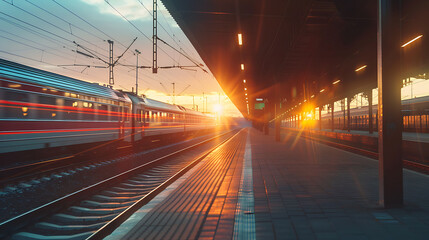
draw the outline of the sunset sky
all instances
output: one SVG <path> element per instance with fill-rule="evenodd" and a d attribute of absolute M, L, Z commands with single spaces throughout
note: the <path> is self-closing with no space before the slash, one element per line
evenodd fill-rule
<path fill-rule="evenodd" d="M 140 50 L 139 61 L 139 66 L 152 66 L 152 0 L 76 0 L 72 1 L 60 0 L 6 0 L 0 2 L 0 58 L 6 59 L 45 70 L 91 82 L 96 82 L 102 84 L 108 84 L 108 68 L 94 68 L 94 66 L 104 67 L 107 65 L 101 60 L 108 61 L 109 47 L 107 40 L 114 40 L 114 60 L 123 53 L 136 37 L 138 38 L 118 62 L 122 64 L 114 68 L 115 83 L 114 88 L 130 91 L 135 85 L 136 73 L 135 69 L 136 61 L 135 49 Z M 203 68 L 210 73 L 206 73 L 201 69 L 196 67 L 183 69 L 176 68 L 166 69 L 159 69 L 158 74 L 152 74 L 151 69 L 139 69 L 139 93 L 143 93 L 151 98 L 172 103 L 173 81 L 176 87 L 176 95 L 184 91 L 181 95 L 176 97 L 176 103 L 192 109 L 194 99 L 199 110 L 203 111 L 203 92 L 207 99 L 207 111 L 212 112 L 216 104 L 220 103 L 223 107 L 223 114 L 231 116 L 242 116 L 223 91 L 196 51 L 160 1 L 158 1 L 158 37 L 168 43 L 172 48 L 158 40 L 158 67 L 177 66 L 190 66 L 195 64 L 183 55 L 187 56 L 195 62 L 204 64 Z M 85 56 L 77 52 L 88 53 L 87 49 L 102 60 Z M 91 65 L 90 69 L 83 66 L 71 66 L 75 65 Z"/>

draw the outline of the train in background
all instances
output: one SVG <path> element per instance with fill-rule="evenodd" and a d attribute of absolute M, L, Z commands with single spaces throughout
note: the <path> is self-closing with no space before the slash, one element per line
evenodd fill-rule
<path fill-rule="evenodd" d="M 403 129 L 406 132 L 416 132 L 429 133 L 429 96 L 424 96 L 424 97 L 402 100 Z M 350 130 L 358 130 L 367 131 L 369 123 L 368 106 L 362 106 L 362 107 L 350 109 Z M 344 118 L 344 111 L 336 111 L 334 114 L 334 125 L 335 129 L 340 129 L 344 130 L 347 129 L 347 122 L 344 124 L 348 117 Z M 377 132 L 378 126 L 378 105 L 373 105 L 373 130 Z M 322 115 L 322 127 L 329 129 L 331 128 L 331 113 Z"/>
<path fill-rule="evenodd" d="M 0 59 L 0 153 L 5 153 L 74 145 L 78 144 L 117 141 L 133 143 L 142 139 L 146 136 L 180 133 L 211 128 L 215 126 L 215 121 L 213 117 L 176 105 L 172 105 L 126 92 L 118 91 L 109 87 L 83 81 Z"/>
<path fill-rule="evenodd" d="M 402 100 L 403 130 L 406 132 L 416 132 L 429 133 L 429 96 L 425 96 L 411 99 Z M 369 123 L 368 106 L 362 106 L 362 107 L 350 109 L 350 130 L 358 130 L 367 131 L 369 128 Z M 345 115 L 344 111 L 334 111 L 334 129 L 347 130 L 347 115 Z M 332 129 L 332 117 L 331 113 L 322 114 L 322 129 Z M 373 130 L 377 132 L 378 126 L 378 106 L 373 104 Z M 295 126 L 293 122 L 283 122 L 283 126 L 289 127 L 293 127 Z M 318 128 L 318 123 L 313 127 Z"/>

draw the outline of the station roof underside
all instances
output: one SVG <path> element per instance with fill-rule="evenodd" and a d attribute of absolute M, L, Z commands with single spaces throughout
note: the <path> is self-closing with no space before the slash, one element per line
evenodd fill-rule
<path fill-rule="evenodd" d="M 249 105 L 253 106 L 255 98 L 265 98 L 272 102 L 281 102 L 287 108 L 314 96 L 311 100 L 316 104 L 324 104 L 365 90 L 376 87 L 377 27 L 377 1 L 369 0 L 252 0 L 219 1 L 215 0 L 194 1 L 189 0 L 161 0 L 182 29 L 225 91 L 245 117 L 247 113 L 245 89 L 247 88 Z M 404 42 L 416 36 L 424 35 L 427 30 L 425 23 L 425 11 L 429 6 L 429 1 L 419 0 L 403 1 L 402 36 Z M 405 77 L 425 73 L 429 65 L 423 56 L 429 53 L 424 37 L 412 48 L 406 50 L 406 67 L 403 72 Z M 237 36 L 242 33 L 243 45 L 239 46 Z M 367 66 L 360 71 L 355 71 L 363 66 Z M 331 84 L 338 80 L 342 81 L 338 84 Z M 240 67 L 244 63 L 244 72 Z"/>

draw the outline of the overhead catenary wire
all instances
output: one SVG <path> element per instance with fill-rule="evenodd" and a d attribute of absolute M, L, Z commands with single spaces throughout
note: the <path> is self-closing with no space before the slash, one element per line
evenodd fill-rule
<path fill-rule="evenodd" d="M 160 40 L 160 41 L 174 50 L 185 57 L 193 63 L 194 63 L 196 67 L 198 67 L 203 71 L 206 73 L 209 73 L 201 66 L 205 66 L 203 64 L 195 62 L 195 61 L 175 48 L 163 40 L 159 38 L 157 39 Z"/>
<path fill-rule="evenodd" d="M 51 0 L 55 3 L 61 7 L 65 10 L 81 20 L 107 37 L 107 38 L 112 40 L 118 43 L 124 47 L 125 48 L 127 47 L 119 41 L 114 38 L 94 25 L 92 24 L 88 21 L 78 15 L 63 5 L 59 3 L 55 0 Z"/>
<path fill-rule="evenodd" d="M 52 0 L 52 1 L 65 10 L 74 16 L 90 26 L 97 31 L 107 37 L 107 38 L 112 40 L 120 45 L 125 48 L 127 48 L 127 46 L 120 41 L 109 34 L 102 30 L 98 27 L 88 21 L 87 20 L 76 13 L 68 8 L 64 5 L 55 0 Z M 147 61 L 145 62 L 150 62 L 149 60 L 143 57 L 143 60 Z"/>
<path fill-rule="evenodd" d="M 129 23 L 138 31 L 149 40 L 151 41 L 151 39 L 138 28 L 129 20 L 118 10 L 111 4 L 107 0 L 104 1 L 114 10 L 123 18 Z M 184 56 L 198 67 L 204 71 L 204 72 L 208 73 L 205 69 L 200 66 L 203 64 L 200 64 L 195 61 L 185 54 L 179 51 L 163 40 L 158 38 L 161 41 L 174 50 L 180 54 Z M 174 61 L 176 60 L 172 57 L 162 49 L 160 50 L 162 51 Z M 144 6 L 145 5 L 140 2 L 145 8 L 147 11 L 148 9 Z M 150 14 L 152 15 L 151 12 Z M 177 61 L 176 62 L 177 64 Z"/>
<path fill-rule="evenodd" d="M 89 31 L 86 30 L 68 21 L 67 21 L 61 17 L 47 10 L 32 2 L 28 0 L 25 0 L 26 2 L 39 9 L 56 18 L 66 23 L 70 26 L 74 26 L 73 27 L 82 31 L 99 39 L 100 40 L 104 41 L 105 39 L 102 38 Z"/>
<path fill-rule="evenodd" d="M 0 50 L 0 53 L 4 53 L 9 55 L 21 58 L 33 61 L 41 63 L 48 64 L 48 65 L 57 67 L 57 65 L 41 60 L 36 59 L 24 56 L 17 54 L 2 50 Z M 61 67 L 64 69 L 75 72 L 80 73 L 80 72 L 75 70 L 64 67 Z"/>
<path fill-rule="evenodd" d="M 159 11 L 163 17 L 164 19 L 167 23 L 168 28 L 169 28 L 173 35 L 172 37 L 170 34 L 165 28 L 162 24 L 163 23 L 158 22 L 158 23 L 160 26 L 167 34 L 177 45 L 185 54 L 187 54 L 177 41 L 173 38 L 174 34 L 169 25 L 167 21 L 165 16 L 162 11 Z M 145 6 L 141 0 L 137 0 L 150 15 L 153 16 L 153 13 Z M 181 41 L 179 40 L 178 40 L 179 42 Z"/>
<path fill-rule="evenodd" d="M 95 47 L 100 49 L 104 50 L 106 49 L 99 47 L 101 46 L 92 43 L 83 38 L 80 37 L 76 35 L 74 35 L 68 31 L 63 29 L 52 23 L 30 12 L 20 7 L 15 4 L 10 3 L 5 0 L 2 1 L 6 3 L 7 3 L 16 8 L 38 19 L 55 28 L 68 34 L 70 34 L 75 37 Z M 98 52 L 96 52 L 99 54 L 102 54 Z"/>
<path fill-rule="evenodd" d="M 45 49 L 44 49 L 30 45 L 26 43 L 24 43 L 15 39 L 12 39 L 2 35 L 0 35 L 0 38 L 3 38 L 15 43 L 17 43 L 25 46 L 30 47 L 43 52 L 46 53 L 51 54 L 55 56 L 65 58 L 64 56 L 53 53 L 50 52 Z"/>
<path fill-rule="evenodd" d="M 23 40 L 30 42 L 45 48 L 47 49 L 56 50 L 56 51 L 68 54 L 68 52 L 62 52 L 61 49 L 58 49 L 51 46 L 46 45 L 28 38 L 23 37 L 13 33 L 0 29 L 0 32 L 2 32 L 10 35 Z"/>
<path fill-rule="evenodd" d="M 125 16 L 111 4 L 109 4 L 111 3 L 107 0 L 104 1 L 114 10 L 124 19 L 131 25 L 147 39 L 150 41 L 152 41 L 152 39 L 150 38 L 143 32 L 134 24 Z M 177 62 L 175 59 L 164 50 L 160 48 L 160 50 L 164 53 L 170 58 L 174 61 Z"/>
<path fill-rule="evenodd" d="M 178 46 L 182 51 L 188 55 L 190 55 L 185 51 L 189 51 L 189 49 L 185 46 L 182 45 L 182 47 L 179 43 L 182 43 L 183 44 L 180 40 L 181 39 L 179 39 L 175 36 L 174 31 L 173 31 L 168 23 L 168 21 L 163 12 L 164 11 L 160 11 L 161 15 L 166 23 L 167 26 L 171 32 L 172 33 L 172 37 L 170 36 L 173 40 Z M 174 40 L 176 37 L 177 39 L 178 43 Z M 167 32 L 164 28 L 163 26 L 162 28 Z M 160 25 L 162 26 L 161 23 Z M 195 57 L 194 55 L 193 57 Z"/>
<path fill-rule="evenodd" d="M 189 56 L 189 54 L 185 51 L 183 49 L 180 45 L 180 44 L 175 41 L 174 39 L 163 26 L 159 21 L 159 24 L 161 27 L 173 40 L 186 55 Z M 170 30 L 173 35 L 174 36 L 175 36 L 174 33 L 170 27 L 166 18 L 163 12 L 164 11 L 160 11 L 165 21 L 167 26 Z M 151 16 L 153 16 L 152 12 L 140 1 L 142 0 L 137 0 L 146 10 Z M 200 84 L 202 88 L 203 92 L 204 87 L 201 82 L 199 78 L 197 80 Z M 199 61 L 192 59 L 194 60 L 193 63 L 197 62 Z M 191 75 L 194 77 L 195 79 L 195 75 Z M 181 42 L 179 38 L 178 40 L 180 42 Z M 176 48 L 175 50 L 177 51 Z"/>
<path fill-rule="evenodd" d="M 36 31 L 32 29 L 9 20 L 0 16 L 0 20 L 1 20 L 19 28 L 23 30 L 38 36 L 52 43 L 57 44 L 62 47 L 65 48 L 72 49 L 68 45 L 67 47 L 68 42 L 62 42 L 59 40 L 44 34 Z"/>
<path fill-rule="evenodd" d="M 5 2 L 34 17 L 64 32 L 84 41 L 85 42 L 97 47 L 103 50 L 105 50 L 105 49 L 84 39 L 65 30 L 51 23 L 40 17 L 39 17 L 32 13 L 16 5 L 3 0 Z M 89 49 L 78 44 L 74 41 L 72 42 L 76 44 L 76 45 L 82 48 L 86 51 L 91 53 L 94 57 L 105 63 L 107 63 L 107 62 L 100 58 L 98 55 L 99 54 L 105 57 L 108 57 L 98 52 L 93 50 L 89 50 Z M 129 46 L 122 55 L 120 55 L 114 64 L 114 66 L 117 62 L 123 55 L 127 50 L 128 50 Z M 77 49 L 75 52 L 79 53 L 79 51 Z M 134 42 L 137 39 L 134 39 L 133 44 Z"/>
<path fill-rule="evenodd" d="M 12 25 L 22 29 L 33 34 L 43 38 L 53 43 L 57 44 L 63 48 L 68 49 L 75 52 L 78 52 L 78 50 L 74 50 L 70 47 L 67 47 L 67 43 L 65 43 L 67 40 L 68 39 L 64 39 L 65 42 L 61 42 L 59 39 L 55 39 L 49 36 L 43 34 L 27 27 L 17 24 L 19 23 L 13 22 L 11 21 L 2 17 L 0 17 L 0 20 L 2 20 Z M 29 24 L 23 21 L 21 21 L 22 23 L 27 24 Z M 66 58 L 67 57 L 61 56 L 62 58 Z M 86 67 L 89 64 L 85 64 Z M 74 65 L 70 65 L 68 66 L 72 66 Z M 78 45 L 81 47 L 83 46 Z"/>
<path fill-rule="evenodd" d="M 69 9 L 59 3 L 55 0 L 52 0 L 56 3 L 74 15 L 94 28 L 98 31 L 103 33 L 109 37 L 113 39 L 112 37 L 107 34 L 106 34 L 100 29 L 95 26 L 81 17 L 79 16 L 75 13 Z M 120 15 L 128 22 L 131 23 L 131 21 L 130 21 L 112 5 L 109 3 L 108 3 L 112 8 L 113 9 Z M 132 24 L 136 29 L 146 37 L 146 39 L 151 40 L 147 35 L 146 35 L 139 29 L 133 24 Z M 149 10 L 145 7 L 147 11 L 151 14 Z M 170 58 L 174 60 L 172 57 L 167 54 Z M 162 48 L 161 50 L 165 53 L 166 53 Z M 143 6 L 145 5 L 140 2 L 142 5 Z"/>
<path fill-rule="evenodd" d="M 78 50 L 72 49 L 76 46 L 70 46 L 71 41 L 63 34 L 58 34 L 58 31 L 52 31 L 53 28 L 47 28 L 41 25 L 37 25 L 33 22 L 25 21 L 26 19 L 19 18 L 17 15 L 13 15 L 7 14 L 10 12 L 2 12 L 0 15 L 8 18 L 9 19 L 3 18 L 3 19 L 16 26 L 37 36 L 45 39 L 56 44 L 62 47 L 57 50 L 61 52 L 61 49 L 67 49 L 75 52 Z M 160 81 L 164 81 L 164 79 L 158 80 L 160 77 L 170 79 L 172 79 L 173 75 L 166 72 L 164 72 L 155 78 L 154 78 L 149 74 L 145 72 L 145 74 L 142 74 L 142 78 L 139 77 L 139 81 L 143 81 L 153 86 L 153 82 Z M 39 50 L 43 52 L 48 53 L 47 48 L 43 46 L 39 47 L 34 45 L 30 46 L 27 46 L 34 49 L 39 48 Z M 78 25 L 71 22 L 66 19 L 62 19 L 63 22 L 77 29 Z M 63 27 L 61 31 L 67 34 L 73 34 L 75 35 L 79 33 L 79 31 L 74 32 L 68 30 Z M 81 18 L 82 21 L 86 21 L 91 27 L 98 28 L 90 22 L 84 18 Z M 59 1 L 53 0 L 52 1 L 59 5 L 63 5 Z M 103 39 L 93 34 L 90 35 L 98 39 Z M 80 73 L 80 71 L 75 71 L 68 68 L 62 67 L 63 68 L 72 71 Z M 183 78 L 184 82 L 188 82 L 189 78 Z M 122 60 L 128 58 L 128 54 L 125 56 L 123 56 Z M 56 56 L 63 58 L 67 58 L 57 54 Z M 194 77 L 199 75 L 188 75 Z M 37 61 L 37 59 L 32 59 L 32 61 Z M 81 26 L 80 31 L 84 30 Z M 104 34 L 102 29 L 98 29 L 103 33 Z M 174 60 L 170 55 L 167 56 Z M 179 50 L 175 49 L 175 51 L 180 52 Z M 31 5 L 36 7 L 34 3 Z M 55 17 L 59 19 L 57 14 Z M 28 0 L 25 1 L 31 4 Z M 110 37 L 115 41 L 113 37 L 109 36 Z M 80 15 L 73 15 L 77 17 Z M 131 76 L 130 73 L 126 75 Z M 164 50 L 160 49 L 167 54 Z M 183 51 L 182 47 L 180 51 Z M 53 16 L 55 15 L 49 14 Z M 49 23 L 43 22 L 47 24 Z M 171 45 L 168 47 L 172 47 Z M 198 80 L 200 82 L 199 77 Z M 175 81 L 175 79 L 172 80 Z"/>

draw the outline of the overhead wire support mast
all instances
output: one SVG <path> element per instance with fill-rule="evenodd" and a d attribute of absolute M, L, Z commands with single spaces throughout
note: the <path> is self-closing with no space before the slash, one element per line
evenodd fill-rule
<path fill-rule="evenodd" d="M 114 65 L 113 60 L 113 44 L 114 42 L 110 40 L 108 40 L 109 46 L 109 85 L 114 85 L 114 80 L 113 69 Z"/>
<path fill-rule="evenodd" d="M 157 42 L 158 38 L 157 33 L 157 0 L 153 0 L 153 62 L 152 71 L 153 73 L 157 73 L 158 68 L 157 65 Z"/>
<path fill-rule="evenodd" d="M 136 95 L 138 95 L 138 67 L 139 69 L 138 64 L 138 55 L 142 53 L 137 49 L 135 49 L 136 59 Z"/>
<path fill-rule="evenodd" d="M 128 65 L 123 65 L 118 62 L 129 49 L 133 44 L 136 40 L 137 36 L 119 57 L 114 61 L 113 60 L 113 48 L 114 42 L 111 40 L 106 40 L 109 44 L 109 58 L 108 62 L 104 60 L 94 53 L 88 49 L 82 46 L 74 41 L 72 42 L 78 47 L 79 47 L 87 52 L 88 54 L 84 53 L 80 51 L 76 50 L 76 53 L 78 53 L 91 58 L 95 58 L 101 61 L 107 65 L 105 68 L 109 68 L 109 85 L 114 85 L 114 70 L 113 72 L 114 67 L 118 64 L 123 66 L 127 66 Z M 94 66 L 79 64 L 68 65 L 70 66 L 84 66 L 87 68 L 92 67 L 101 68 L 103 67 L 98 66 Z"/>

